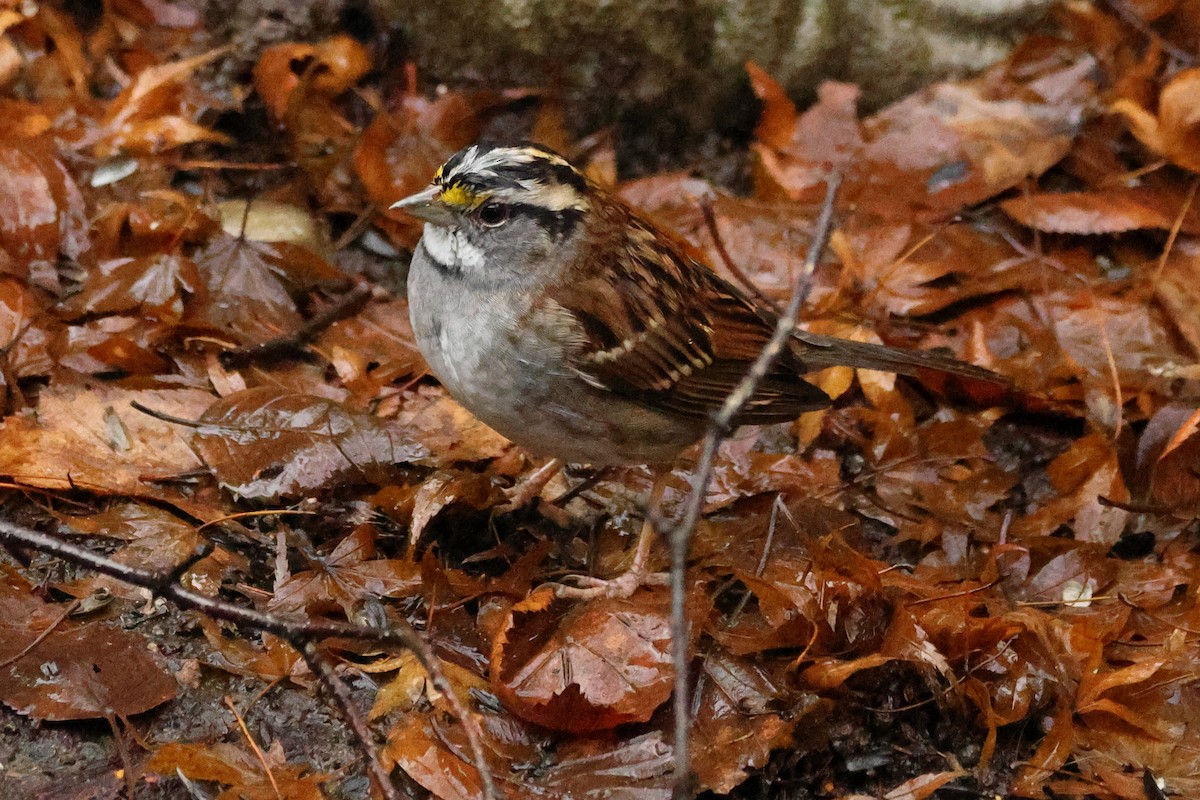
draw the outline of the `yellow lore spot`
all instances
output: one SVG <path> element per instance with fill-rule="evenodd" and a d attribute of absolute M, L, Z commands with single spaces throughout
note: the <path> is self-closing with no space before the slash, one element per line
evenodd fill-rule
<path fill-rule="evenodd" d="M 475 207 L 486 198 L 466 188 L 463 184 L 456 184 L 443 190 L 440 195 L 441 201 L 445 204 L 456 208 L 469 209 Z"/>

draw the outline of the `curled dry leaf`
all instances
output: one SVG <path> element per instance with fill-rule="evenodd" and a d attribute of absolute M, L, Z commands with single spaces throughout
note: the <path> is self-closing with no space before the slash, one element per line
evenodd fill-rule
<path fill-rule="evenodd" d="M 577 732 L 604 730 L 629 722 L 646 721 L 670 695 L 674 673 L 671 663 L 666 591 L 643 589 L 627 599 L 603 599 L 577 605 L 555 599 L 552 590 L 542 588 L 511 609 L 508 622 L 494 643 L 491 664 L 492 685 L 507 707 L 520 717 L 552 729 Z"/>
<path fill-rule="evenodd" d="M 0 145 L 0 185 L 6 187 L 7 200 L 0 207 L 0 270 L 22 278 L 29 277 L 31 268 L 48 265 L 62 253 L 72 258 L 83 258 L 88 248 L 88 219 L 81 193 L 71 175 L 55 156 L 51 144 L 42 138 L 13 140 Z"/>
<path fill-rule="evenodd" d="M 371 67 L 370 57 L 365 47 L 349 35 L 340 34 L 315 44 L 286 43 L 270 46 L 264 50 L 253 70 L 253 79 L 255 88 L 276 121 L 281 121 L 287 117 L 289 102 L 304 76 L 308 77 L 311 91 L 316 91 L 327 97 L 334 97 L 352 88 Z"/>
<path fill-rule="evenodd" d="M 1200 67 L 1179 71 L 1160 91 L 1156 113 L 1130 99 L 1120 98 L 1111 105 L 1112 112 L 1123 115 L 1136 139 L 1155 153 L 1186 169 L 1200 173 Z"/>
<path fill-rule="evenodd" d="M 149 66 L 141 70 L 134 79 L 107 108 L 94 150 L 98 157 L 107 158 L 123 152 L 153 154 L 195 142 L 230 143 L 229 138 L 198 123 L 199 115 L 217 105 L 216 101 L 199 90 L 195 83 L 187 80 L 198 69 L 223 54 L 229 48 L 222 48 L 178 61 Z"/>
<path fill-rule="evenodd" d="M 270 385 L 235 393 L 212 404 L 203 414 L 192 444 L 222 485 L 241 497 L 272 500 L 304 494 L 353 481 L 376 483 L 385 481 L 396 466 L 421 457 L 426 453 L 394 426 L 368 414 L 352 412 L 339 403 L 314 396 L 286 392 Z"/>

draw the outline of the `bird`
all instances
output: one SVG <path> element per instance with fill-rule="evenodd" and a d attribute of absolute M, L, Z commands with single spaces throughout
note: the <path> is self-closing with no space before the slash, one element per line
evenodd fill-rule
<path fill-rule="evenodd" d="M 475 417 L 529 452 L 562 462 L 601 466 L 642 464 L 665 468 L 702 436 L 711 416 L 737 384 L 775 331 L 777 316 L 689 253 L 687 247 L 591 180 L 559 153 L 537 144 L 478 144 L 460 149 L 441 165 L 426 188 L 391 205 L 425 222 L 408 273 L 408 300 L 413 333 L 434 377 Z M 934 351 L 913 351 L 797 331 L 733 424 L 776 424 L 831 405 L 827 394 L 802 376 L 834 365 L 915 375 L 931 370 L 993 383 L 1005 382 L 998 374 Z M 646 569 L 655 535 L 649 521 L 643 527 L 630 567 L 611 580 L 578 575 L 574 586 L 559 585 L 559 594 L 570 597 L 625 597 L 644 585 L 664 582 Z M 662 493 L 659 480 L 650 504 Z"/>

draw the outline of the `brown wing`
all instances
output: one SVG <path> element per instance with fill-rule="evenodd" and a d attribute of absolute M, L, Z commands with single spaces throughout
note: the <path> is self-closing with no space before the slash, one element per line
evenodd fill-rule
<path fill-rule="evenodd" d="M 603 246 L 600 252 L 621 253 L 623 261 L 606 275 L 578 274 L 552 290 L 546 299 L 573 316 L 581 334 L 579 345 L 569 355 L 573 368 L 589 382 L 652 406 L 703 419 L 717 409 L 745 374 L 772 334 L 773 322 L 757 312 L 746 299 L 707 268 L 691 260 L 678 246 L 654 233 L 645 223 L 631 215 L 606 228 L 625 232 L 624 240 Z M 801 380 L 791 352 L 786 354 L 760 384 L 758 391 L 737 420 L 737 424 L 787 421 L 807 410 L 825 407 L 830 401 L 823 391 Z"/>

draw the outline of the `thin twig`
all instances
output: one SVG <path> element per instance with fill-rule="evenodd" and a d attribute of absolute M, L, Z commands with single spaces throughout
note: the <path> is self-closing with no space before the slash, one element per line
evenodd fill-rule
<path fill-rule="evenodd" d="M 0 662 L 0 669 L 11 665 L 22 659 L 27 655 L 58 628 L 66 619 L 80 607 L 81 603 L 77 598 L 66 606 L 58 617 L 54 620 L 27 645 L 11 657 Z"/>
<path fill-rule="evenodd" d="M 688 751 L 690 705 L 688 669 L 689 634 L 686 613 L 686 571 L 690 542 L 712 474 L 719 445 L 731 430 L 733 421 L 751 400 L 760 384 L 789 343 L 797 323 L 797 316 L 807 297 L 816 266 L 828 244 L 832 228 L 834 203 L 841 176 L 836 173 L 829 175 L 824 203 L 802 268 L 795 277 L 789 302 L 777 320 L 775 330 L 745 375 L 710 420 L 703 443 L 701 456 L 693 476 L 692 486 L 679 522 L 666 531 L 671 553 L 671 618 L 675 675 L 674 698 L 674 751 L 675 765 L 673 800 L 688 800 L 692 795 L 692 783 Z"/>
<path fill-rule="evenodd" d="M 1151 285 L 1157 287 L 1178 235 L 1191 208 L 1197 193 L 1197 189 L 1200 188 L 1200 175 L 1192 181 L 1183 203 L 1169 231 L 1167 240 L 1157 262 L 1154 274 L 1151 280 Z"/>
<path fill-rule="evenodd" d="M 783 313 L 777 302 L 765 295 L 741 269 L 728 251 L 719 230 L 711 200 L 705 198 L 699 204 L 706 226 L 713 240 L 716 251 L 727 271 L 736 279 L 738 283 L 764 305 L 777 314 Z"/>
<path fill-rule="evenodd" d="M 277 359 L 301 350 L 333 323 L 353 315 L 362 309 L 370 299 L 372 291 L 368 284 L 360 283 L 340 297 L 336 303 L 312 318 L 292 332 L 259 344 L 245 346 L 219 353 L 218 360 L 224 368 L 239 367 L 264 360 Z"/>
<path fill-rule="evenodd" d="M 1124 0 L 1107 0 L 1106 5 L 1115 12 L 1118 17 L 1132 27 L 1149 40 L 1158 44 L 1162 50 L 1186 65 L 1193 66 L 1196 62 L 1196 56 L 1154 31 L 1140 14 Z"/>
<path fill-rule="evenodd" d="M 438 664 L 435 654 L 426 639 L 412 627 L 401 621 L 388 628 L 376 628 L 328 620 L 290 619 L 239 606 L 186 589 L 177 580 L 182 570 L 178 567 L 166 573 L 154 573 L 123 564 L 57 537 L 0 519 L 0 542 L 29 548 L 151 591 L 183 608 L 198 611 L 211 618 L 243 625 L 280 636 L 299 652 L 336 702 L 363 752 L 368 758 L 368 768 L 386 800 L 400 800 L 400 795 L 381 762 L 365 721 L 354 706 L 348 690 L 316 645 L 318 641 L 336 637 L 402 647 L 411 650 L 428 673 L 435 688 L 444 695 L 454 714 L 461 720 L 484 791 L 483 800 L 497 800 L 498 796 L 487 763 L 478 722 L 470 715 Z M 207 542 L 184 564 L 190 566 L 208 547 Z"/>
<path fill-rule="evenodd" d="M 237 709 L 231 696 L 227 695 L 223 699 L 224 703 L 233 713 L 235 720 L 252 751 L 262 767 L 277 800 L 282 800 L 282 795 L 270 765 L 264 753 L 249 731 L 241 714 Z"/>

